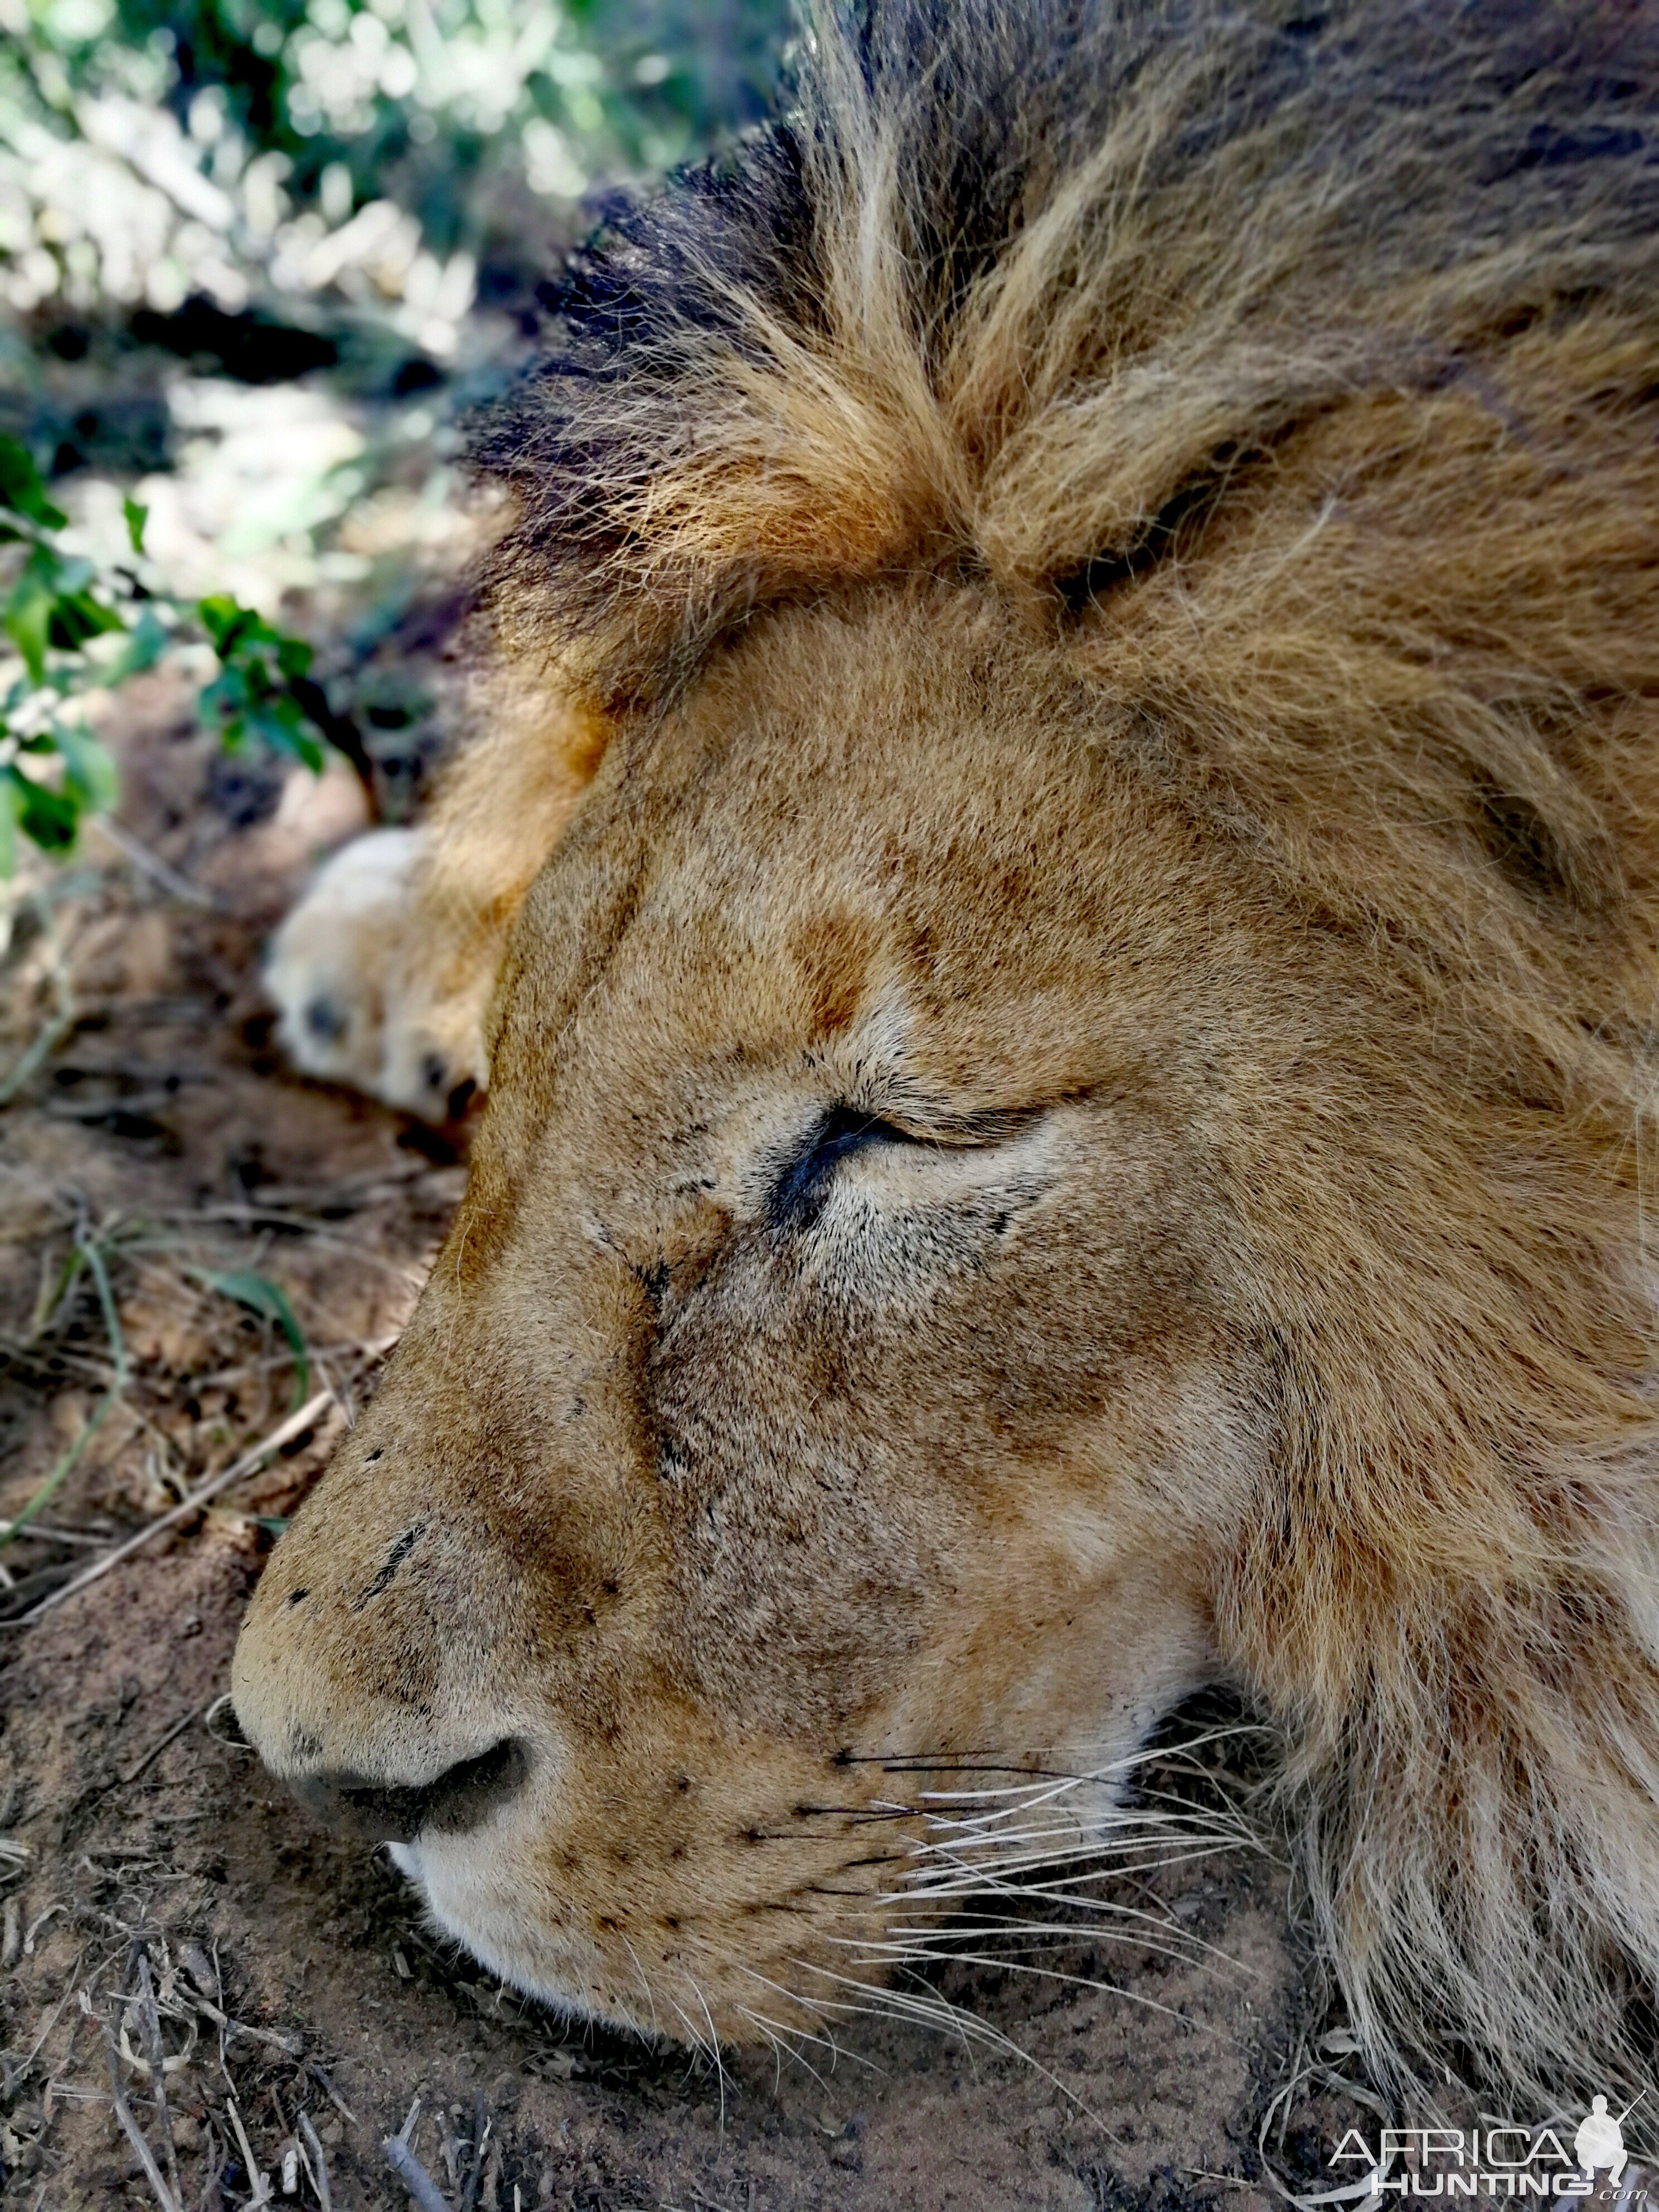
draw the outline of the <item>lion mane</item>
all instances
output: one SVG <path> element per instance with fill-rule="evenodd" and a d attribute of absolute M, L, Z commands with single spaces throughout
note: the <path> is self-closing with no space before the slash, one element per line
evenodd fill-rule
<path fill-rule="evenodd" d="M 1367 995 L 1328 1008 L 1303 1061 L 1285 1041 L 1272 1172 L 1248 1188 L 1226 1129 L 1200 1133 L 1252 1237 L 1235 1322 L 1255 1346 L 1268 1455 L 1212 1600 L 1227 1673 L 1271 1718 L 1285 1745 L 1276 1802 L 1364 2048 L 1384 2074 L 1438 2051 L 1477 2077 L 1545 2099 L 1634 2080 L 1659 1966 L 1659 1490 L 1654 1270 L 1646 1242 L 1659 947 L 1659 15 L 1624 0 L 879 0 L 806 16 L 781 119 L 659 192 L 617 195 L 590 244 L 547 292 L 544 349 L 475 438 L 479 468 L 511 494 L 488 595 L 507 653 L 603 726 L 650 729 L 773 614 L 925 579 L 988 594 L 1079 683 L 1146 790 L 1231 853 L 1308 945 L 1340 941 Z"/>

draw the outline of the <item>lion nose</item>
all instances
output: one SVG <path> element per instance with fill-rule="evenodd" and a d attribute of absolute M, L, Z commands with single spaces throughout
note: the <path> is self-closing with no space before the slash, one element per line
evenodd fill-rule
<path fill-rule="evenodd" d="M 522 1742 L 506 1737 L 483 1753 L 456 1764 L 430 1781 L 418 1785 L 390 1784 L 346 1770 L 291 1778 L 288 1785 L 307 1811 L 332 1828 L 375 1842 L 410 1843 L 424 1831 L 460 1835 L 478 1826 L 489 1814 L 517 1795 L 528 1776 L 528 1759 Z"/>

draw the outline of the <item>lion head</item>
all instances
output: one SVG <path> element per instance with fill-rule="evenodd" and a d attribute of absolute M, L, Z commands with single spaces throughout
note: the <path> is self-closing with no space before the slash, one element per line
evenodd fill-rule
<path fill-rule="evenodd" d="M 268 1765 L 323 1810 L 395 1844 L 440 1924 L 518 1985 L 585 2014 L 694 2037 L 806 2018 L 843 1975 L 849 1922 L 879 1926 L 919 1821 L 890 1768 L 1117 1766 L 1196 1684 L 1235 1685 L 1278 1729 L 1289 1819 L 1322 1930 L 1373 2057 L 1431 2042 L 1512 2085 L 1615 2071 L 1627 2005 L 1659 1968 L 1659 1562 L 1652 1292 L 1642 1225 L 1659 906 L 1659 344 L 1651 24 L 1626 10 L 891 5 L 852 28 L 815 16 L 787 120 L 658 199 L 621 207 L 553 297 L 547 352 L 482 442 L 517 501 L 494 603 L 522 681 L 582 702 L 592 779 L 517 915 L 487 1027 L 489 1097 L 459 1214 L 377 1397 L 272 1557 L 238 1647 L 237 1711 Z M 1112 1818 L 1107 1784 L 1072 1802 L 1084 1838 Z"/>

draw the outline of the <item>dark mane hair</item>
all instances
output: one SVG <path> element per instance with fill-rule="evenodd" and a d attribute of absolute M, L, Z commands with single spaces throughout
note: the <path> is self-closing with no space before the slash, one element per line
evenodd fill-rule
<path fill-rule="evenodd" d="M 782 118 L 657 192 L 611 195 L 589 244 L 545 289 L 546 344 L 533 368 L 476 434 L 477 466 L 512 489 L 518 519 L 496 564 L 501 599 L 605 699 L 651 696 L 684 676 L 720 632 L 758 606 L 885 570 L 969 556 L 1014 589 L 1078 597 L 1130 570 L 1207 485 L 1316 411 L 1465 377 L 1504 414 L 1480 364 L 1525 324 L 1652 284 L 1659 208 L 1652 108 L 1659 16 L 1618 0 L 1402 0 L 1389 7 L 1278 0 L 877 0 L 861 8 L 809 7 Z"/>

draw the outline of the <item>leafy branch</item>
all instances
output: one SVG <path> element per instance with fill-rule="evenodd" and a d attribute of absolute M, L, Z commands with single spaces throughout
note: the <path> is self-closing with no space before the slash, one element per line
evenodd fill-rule
<path fill-rule="evenodd" d="M 233 752 L 255 743 L 319 771 L 331 743 L 363 772 L 368 764 L 355 726 L 332 712 L 321 686 L 310 675 L 313 649 L 224 593 L 191 601 L 147 588 L 134 569 L 100 574 L 92 562 L 64 550 L 58 537 L 69 520 L 52 501 L 27 448 L 0 435 L 0 547 L 16 547 L 0 602 L 0 623 L 15 656 L 0 668 L 0 877 L 15 872 L 19 833 L 43 851 L 61 854 L 73 849 L 84 818 L 112 807 L 118 790 L 115 764 L 88 725 L 87 694 L 118 686 L 155 663 L 172 642 L 204 638 L 218 659 L 217 672 L 198 694 L 198 718 Z M 133 558 L 143 557 L 147 509 L 128 497 L 124 508 Z"/>

